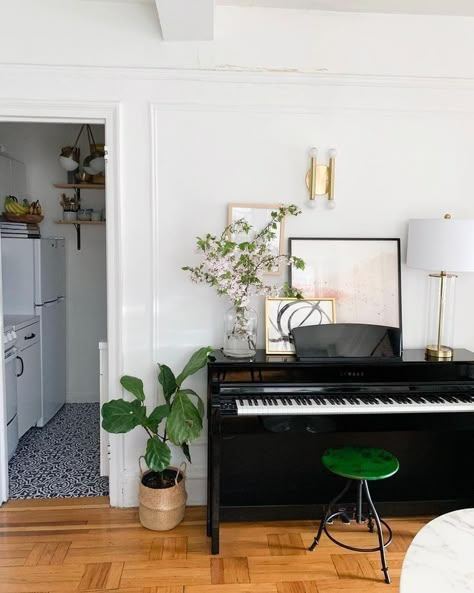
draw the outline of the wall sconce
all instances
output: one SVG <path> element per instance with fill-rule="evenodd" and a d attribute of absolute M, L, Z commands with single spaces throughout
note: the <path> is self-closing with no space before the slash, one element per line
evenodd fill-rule
<path fill-rule="evenodd" d="M 314 147 L 310 149 L 311 164 L 306 176 L 306 184 L 309 191 L 309 198 L 307 205 L 313 208 L 317 206 L 316 197 L 320 195 L 327 195 L 327 206 L 332 209 L 336 207 L 334 196 L 335 170 L 336 149 L 329 149 L 329 165 L 323 165 L 318 163 L 318 150 Z"/>

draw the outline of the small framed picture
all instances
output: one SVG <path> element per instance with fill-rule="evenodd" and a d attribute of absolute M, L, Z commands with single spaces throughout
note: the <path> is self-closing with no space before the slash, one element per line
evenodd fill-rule
<path fill-rule="evenodd" d="M 232 235 L 231 240 L 239 243 L 250 239 L 251 241 L 271 220 L 271 212 L 278 210 L 282 204 L 256 204 L 232 203 L 228 205 L 228 225 L 240 219 L 244 219 L 253 227 L 251 234 L 247 235 L 243 234 L 239 235 Z M 284 219 L 278 226 L 275 239 L 269 245 L 269 249 L 272 255 L 278 256 L 283 254 L 284 232 Z M 278 265 L 272 272 L 266 272 L 270 275 L 276 275 L 280 273 L 283 266 Z"/>
<path fill-rule="evenodd" d="M 295 354 L 295 349 L 292 341 L 291 330 L 297 327 L 335 323 L 335 298 L 310 298 L 306 299 L 266 297 L 265 314 L 266 354 Z"/>

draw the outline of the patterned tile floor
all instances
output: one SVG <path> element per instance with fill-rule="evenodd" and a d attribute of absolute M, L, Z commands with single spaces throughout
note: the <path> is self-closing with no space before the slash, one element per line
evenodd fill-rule
<path fill-rule="evenodd" d="M 99 476 L 100 458 L 99 435 L 99 403 L 86 403 L 84 404 L 66 404 L 44 428 L 32 428 L 21 438 L 17 449 L 9 464 L 10 498 L 15 499 L 40 498 L 61 498 L 108 495 L 108 478 Z"/>

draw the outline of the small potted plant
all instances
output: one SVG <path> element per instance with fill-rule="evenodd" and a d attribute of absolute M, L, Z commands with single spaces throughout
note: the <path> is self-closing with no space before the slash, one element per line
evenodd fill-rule
<path fill-rule="evenodd" d="M 198 350 L 193 354 L 180 374 L 176 376 L 168 366 L 159 364 L 158 380 L 163 390 L 164 402 L 153 409 L 150 414 L 147 413 L 143 383 L 139 378 L 127 375 L 122 377 L 120 381 L 125 390 L 133 396 L 133 400 L 118 399 L 110 401 L 102 405 L 102 427 L 107 431 L 113 433 L 126 433 L 138 426 L 142 427 L 149 436 L 143 458 L 149 469 L 143 473 L 140 464 L 139 509 L 140 521 L 145 528 L 161 531 L 172 529 L 183 519 L 186 504 L 185 477 L 184 469 L 170 466 L 171 454 L 168 442 L 181 448 L 186 458 L 191 462 L 189 444 L 199 436 L 202 430 L 204 414 L 204 404 L 200 396 L 194 391 L 182 387 L 185 380 L 206 365 L 212 348 L 206 347 Z"/>

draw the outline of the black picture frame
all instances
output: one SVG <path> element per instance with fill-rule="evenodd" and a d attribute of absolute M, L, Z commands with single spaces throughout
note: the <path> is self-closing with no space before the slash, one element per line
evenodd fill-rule
<path fill-rule="evenodd" d="M 398 327 L 402 333 L 402 304 L 400 238 L 390 238 L 290 237 L 289 242 L 289 254 L 305 260 L 305 270 L 301 271 L 290 265 L 289 270 L 289 285 L 302 291 L 304 298 L 331 297 L 335 298 L 337 320 L 342 323 L 362 323 Z"/>

